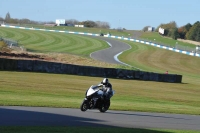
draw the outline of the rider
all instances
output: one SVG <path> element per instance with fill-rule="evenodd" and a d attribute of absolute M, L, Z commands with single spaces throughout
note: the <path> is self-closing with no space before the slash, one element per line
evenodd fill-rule
<path fill-rule="evenodd" d="M 104 93 L 104 98 L 109 99 L 111 97 L 112 93 L 112 86 L 110 82 L 109 84 L 109 80 L 106 78 L 104 78 L 102 82 L 100 82 L 102 83 L 97 86 L 102 86 L 102 90 Z"/>

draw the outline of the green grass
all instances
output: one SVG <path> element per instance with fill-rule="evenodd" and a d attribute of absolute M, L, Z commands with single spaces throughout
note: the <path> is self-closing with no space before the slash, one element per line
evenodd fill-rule
<path fill-rule="evenodd" d="M 81 32 L 92 33 L 99 34 L 101 32 L 105 33 L 103 34 L 111 33 L 111 35 L 118 36 L 129 37 L 127 38 L 134 37 L 144 39 L 147 41 L 155 42 L 159 44 L 165 44 L 169 46 L 174 47 L 177 42 L 181 45 L 184 46 L 192 48 L 195 48 L 196 46 L 192 44 L 183 42 L 169 38 L 165 38 L 160 35 L 156 32 L 146 32 L 131 30 L 126 30 L 120 31 L 112 29 L 108 29 L 94 28 L 86 28 L 88 27 L 82 28 L 74 27 L 62 26 L 50 27 L 42 25 L 31 25 L 25 24 L 27 25 L 20 25 L 26 27 L 42 28 L 40 29 L 64 30 L 68 31 Z"/>
<path fill-rule="evenodd" d="M 118 57 L 120 60 L 130 65 L 140 68 L 145 71 L 156 72 L 163 73 L 167 70 L 172 73 L 174 73 L 184 75 L 191 75 L 198 78 L 200 77 L 200 70 L 199 65 L 200 67 L 200 61 L 199 57 L 193 57 L 188 55 L 182 54 L 175 52 L 147 45 L 144 44 L 142 45 L 139 43 L 127 41 L 122 41 L 128 44 L 132 47 L 130 50 L 126 51 Z"/>
<path fill-rule="evenodd" d="M 29 51 L 34 52 L 48 52 L 67 53 L 74 54 L 89 57 L 90 53 L 94 52 L 95 51 L 109 47 L 106 42 L 103 41 L 99 39 L 89 38 L 85 36 L 80 36 L 72 34 L 61 33 L 49 32 L 39 31 L 35 31 L 19 29 L 6 28 L 0 27 L 0 36 L 7 38 L 9 38 L 17 41 L 22 45 Z"/>
<path fill-rule="evenodd" d="M 92 33 L 96 34 L 105 33 L 103 34 L 111 33 L 111 35 L 118 36 L 130 37 L 132 35 L 132 31 L 128 30 L 119 31 L 114 29 L 110 29 L 98 28 L 89 28 L 85 27 L 83 28 L 75 27 L 61 26 L 57 26 L 53 27 L 41 25 L 34 25 L 27 24 L 23 25 L 19 25 L 22 27 L 36 28 L 43 29 L 55 30 L 70 31 L 79 32 Z"/>
<path fill-rule="evenodd" d="M 2 132 L 3 133 L 14 133 L 12 132 L 19 133 L 56 133 L 86 133 L 90 132 L 101 133 L 128 133 L 132 132 L 137 133 L 196 133 L 199 131 L 195 131 L 179 130 L 172 130 L 154 129 L 146 129 L 128 128 L 111 128 L 93 127 L 57 127 L 33 127 L 25 126 L 27 127 L 20 126 L 18 127 L 8 126 L 6 127 L 0 127 L 0 129 Z"/>
<path fill-rule="evenodd" d="M 49 74 L 41 73 L 14 72 L 0 71 L 0 105 L 35 106 L 60 107 L 75 108 L 79 108 L 81 102 L 84 97 L 85 92 L 88 87 L 93 84 L 98 84 L 103 78 L 95 77 L 76 76 L 70 75 Z M 200 90 L 196 87 L 200 84 L 193 84 L 194 88 L 191 88 L 191 84 L 180 84 L 144 81 L 130 80 L 110 79 L 111 82 L 116 93 L 112 100 L 111 106 L 110 110 L 124 110 L 131 111 L 154 112 L 174 113 L 183 114 L 194 114 L 199 115 L 200 105 L 200 96 L 199 98 Z"/>
<path fill-rule="evenodd" d="M 195 50 L 196 46 L 197 45 L 195 45 L 188 43 L 183 42 L 169 38 L 163 37 L 156 32 L 145 32 L 140 36 L 143 40 L 144 39 L 148 41 L 155 42 L 159 44 L 167 44 L 168 46 L 175 47 L 176 43 L 178 43 L 180 45 L 185 46 L 190 48 L 194 48 Z"/>

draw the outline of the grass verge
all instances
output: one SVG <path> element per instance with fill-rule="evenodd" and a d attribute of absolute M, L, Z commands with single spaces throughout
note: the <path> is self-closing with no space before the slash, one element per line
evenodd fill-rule
<path fill-rule="evenodd" d="M 84 97 L 85 92 L 88 87 L 93 84 L 97 84 L 103 79 L 100 77 L 88 77 L 84 76 L 64 75 L 54 74 L 40 73 L 18 72 L 14 72 L 0 71 L 0 105 L 4 105 L 29 106 L 37 106 L 56 107 L 79 108 L 81 102 Z M 190 114 L 199 115 L 200 105 L 200 96 L 199 98 L 200 90 L 196 87 L 190 87 L 190 84 L 180 84 L 144 81 L 130 80 L 110 79 L 110 81 L 113 85 L 113 89 L 117 92 L 111 100 L 111 110 L 124 110 L 131 111 L 154 112 L 171 113 L 184 114 Z"/>

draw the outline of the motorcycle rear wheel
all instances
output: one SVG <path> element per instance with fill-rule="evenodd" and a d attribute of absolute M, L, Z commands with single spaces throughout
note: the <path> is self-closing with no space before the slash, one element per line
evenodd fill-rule
<path fill-rule="evenodd" d="M 104 103 L 102 105 L 99 109 L 99 111 L 103 113 L 107 111 L 109 109 L 110 105 L 110 100 L 109 100 Z"/>
<path fill-rule="evenodd" d="M 80 110 L 84 112 L 88 109 L 89 106 L 87 101 L 84 99 L 80 107 Z"/>

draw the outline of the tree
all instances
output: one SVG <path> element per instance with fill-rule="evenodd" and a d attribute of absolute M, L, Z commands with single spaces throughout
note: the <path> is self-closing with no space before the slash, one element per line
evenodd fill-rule
<path fill-rule="evenodd" d="M 9 23 L 11 18 L 10 13 L 8 12 L 5 17 L 5 22 Z"/>
<path fill-rule="evenodd" d="M 0 21 L 4 21 L 5 20 L 1 17 L 0 16 Z"/>
<path fill-rule="evenodd" d="M 186 31 L 185 27 L 183 26 L 179 28 L 178 27 L 178 32 L 179 36 L 181 39 L 185 39 Z"/>
<path fill-rule="evenodd" d="M 176 22 L 174 21 L 172 21 L 166 24 L 160 24 L 157 28 L 156 30 L 157 32 L 160 27 L 164 29 L 164 36 L 172 37 L 173 39 L 177 39 L 178 35 L 179 36 Z"/>
<path fill-rule="evenodd" d="M 178 33 L 180 38 L 182 39 L 186 39 L 186 35 L 188 31 L 189 31 L 192 26 L 189 22 L 188 24 L 185 25 L 180 27 L 179 29 L 178 27 Z"/>
<path fill-rule="evenodd" d="M 108 29 L 110 28 L 110 26 L 108 22 L 97 21 L 95 22 L 97 27 L 99 28 L 103 28 Z"/>
<path fill-rule="evenodd" d="M 190 29 L 187 33 L 186 36 L 187 39 L 195 41 L 200 41 L 200 23 L 198 20 Z"/>
<path fill-rule="evenodd" d="M 151 26 L 146 26 L 141 30 L 145 32 L 146 31 L 148 31 L 148 27 L 149 27 Z"/>
<path fill-rule="evenodd" d="M 19 22 L 19 20 L 14 18 L 11 18 L 9 22 L 10 23 L 14 24 L 18 24 Z"/>
<path fill-rule="evenodd" d="M 179 29 L 175 28 L 171 30 L 171 36 L 174 40 L 178 40 L 177 39 L 179 36 L 178 30 Z"/>
<path fill-rule="evenodd" d="M 82 22 L 85 27 L 96 27 L 97 26 L 95 22 L 90 20 L 86 20 L 88 21 L 84 21 Z"/>
<path fill-rule="evenodd" d="M 187 23 L 184 27 L 187 33 L 189 31 L 192 26 L 189 22 L 188 25 Z"/>
<path fill-rule="evenodd" d="M 66 20 L 65 23 L 69 25 L 74 25 L 79 24 L 79 21 L 74 19 L 68 19 L 70 20 Z"/>
<path fill-rule="evenodd" d="M 20 24 L 30 24 L 31 22 L 29 19 L 25 18 L 21 19 L 19 21 Z M 45 22 L 44 21 L 44 23 L 45 23 Z"/>
<path fill-rule="evenodd" d="M 168 30 L 171 29 L 177 28 L 177 25 L 175 21 L 172 21 L 166 24 L 160 24 L 156 29 L 157 32 L 160 27 L 161 27 L 166 30 L 167 28 Z"/>

